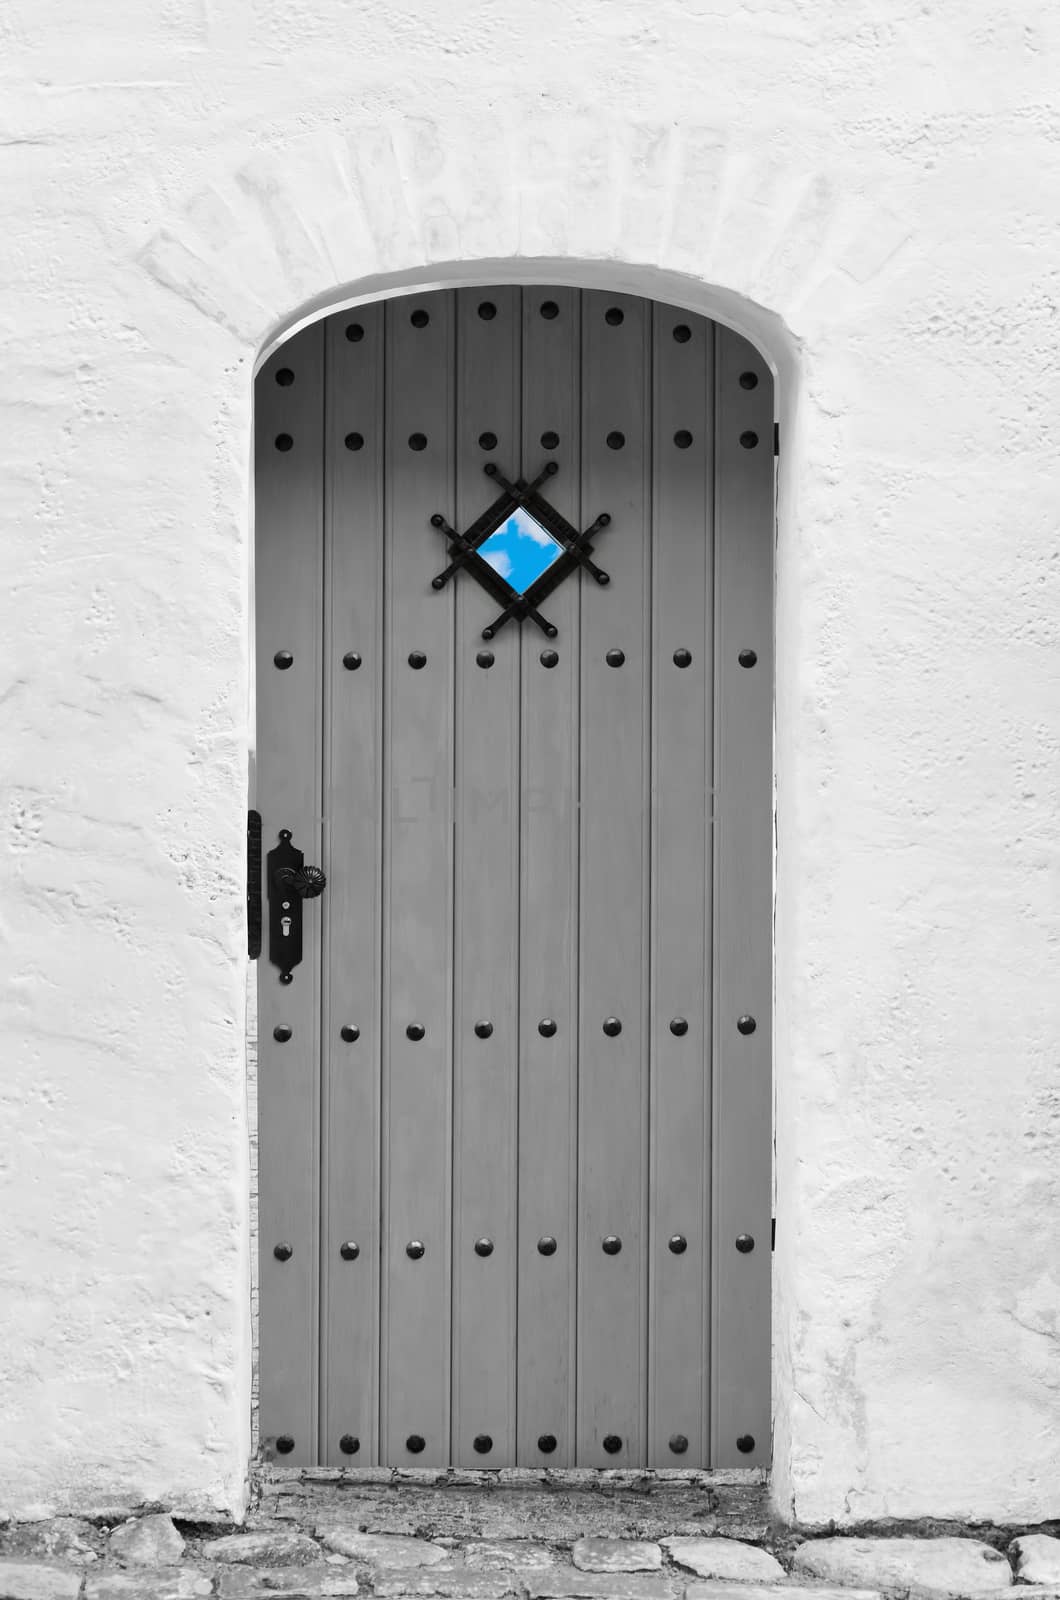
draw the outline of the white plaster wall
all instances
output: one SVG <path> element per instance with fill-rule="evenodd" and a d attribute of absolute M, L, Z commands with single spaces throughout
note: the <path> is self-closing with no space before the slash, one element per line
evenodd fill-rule
<path fill-rule="evenodd" d="M 20 1514 L 145 1498 L 240 1510 L 249 1440 L 250 1354 L 242 891 L 248 677 L 251 376 L 256 350 L 308 305 L 409 281 L 540 277 L 625 286 L 728 317 L 758 337 L 780 367 L 786 400 L 778 573 L 777 1246 L 776 1501 L 805 1521 L 919 1514 L 1033 1520 L 1060 1512 L 1058 935 L 1060 570 L 1057 554 L 1059 11 L 1049 0 L 682 0 L 539 0 L 282 0 L 10 0 L 0 31 L 0 125 L 5 563 L 3 937 L 0 1218 L 0 1508 Z"/>

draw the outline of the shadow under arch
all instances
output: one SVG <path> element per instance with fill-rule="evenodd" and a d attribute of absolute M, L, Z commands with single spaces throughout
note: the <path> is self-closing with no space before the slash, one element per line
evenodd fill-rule
<path fill-rule="evenodd" d="M 792 393 L 798 368 L 798 345 L 779 315 L 736 292 L 677 271 L 642 264 L 558 257 L 509 257 L 436 263 L 395 272 L 372 274 L 312 298 L 284 317 L 265 335 L 255 359 L 254 374 L 282 343 L 317 320 L 343 310 L 385 299 L 451 288 L 508 285 L 547 285 L 612 291 L 672 305 L 728 326 L 755 345 L 772 369 L 781 401 Z"/>

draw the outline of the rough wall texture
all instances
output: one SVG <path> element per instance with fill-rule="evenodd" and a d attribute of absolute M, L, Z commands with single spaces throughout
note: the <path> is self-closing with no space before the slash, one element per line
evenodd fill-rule
<path fill-rule="evenodd" d="M 776 1500 L 802 1520 L 924 1514 L 1033 1520 L 1057 1512 L 1060 1442 L 1056 1237 L 1060 1175 L 1056 873 L 1060 598 L 1055 486 L 1060 380 L 1055 239 L 1060 186 L 1059 10 L 1047 0 L 857 0 L 830 7 L 803 0 L 587 0 L 587 4 L 329 0 L 11 0 L 2 28 L 4 361 L 5 787 L 0 1195 L 0 1507 L 19 1512 L 153 1496 L 188 1507 L 241 1506 L 249 1435 L 250 1351 L 242 885 L 248 686 L 251 370 L 260 345 L 304 306 L 398 281 L 452 281 L 457 261 L 484 280 L 541 276 L 635 288 L 734 319 L 778 362 L 786 409 L 778 566 L 777 1249 Z"/>

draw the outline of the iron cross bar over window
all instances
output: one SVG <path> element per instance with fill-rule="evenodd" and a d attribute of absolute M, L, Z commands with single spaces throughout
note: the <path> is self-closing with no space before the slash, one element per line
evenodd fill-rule
<path fill-rule="evenodd" d="M 550 639 L 559 631 L 540 614 L 539 605 L 569 573 L 583 567 L 602 586 L 610 582 L 609 575 L 592 561 L 592 538 L 610 524 L 610 514 L 603 513 L 581 534 L 537 492 L 543 482 L 559 471 L 557 462 L 549 461 L 533 481 L 510 483 L 492 462 L 485 465 L 484 472 L 499 484 L 503 492 L 464 534 L 457 533 L 439 512 L 431 516 L 431 525 L 443 533 L 449 543 L 450 564 L 431 581 L 438 591 L 464 566 L 504 609 L 483 631 L 482 638 L 491 639 L 508 619 L 530 617 Z"/>

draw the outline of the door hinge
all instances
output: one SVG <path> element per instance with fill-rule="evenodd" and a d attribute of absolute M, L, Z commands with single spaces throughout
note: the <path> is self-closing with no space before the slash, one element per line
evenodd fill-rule
<path fill-rule="evenodd" d="M 774 1216 L 771 1220 L 771 1251 L 775 1251 L 776 1231 L 776 1219 Z"/>
<path fill-rule="evenodd" d="M 261 879 L 262 857 L 262 818 L 258 811 L 250 809 L 247 815 L 247 935 L 249 959 L 255 960 L 260 956 L 262 933 L 262 894 Z"/>
<path fill-rule="evenodd" d="M 779 422 L 774 423 L 774 457 L 779 456 L 780 448 Z"/>

